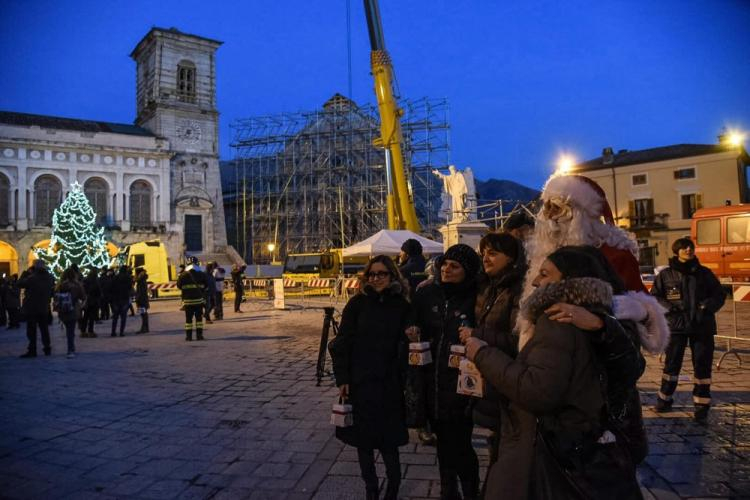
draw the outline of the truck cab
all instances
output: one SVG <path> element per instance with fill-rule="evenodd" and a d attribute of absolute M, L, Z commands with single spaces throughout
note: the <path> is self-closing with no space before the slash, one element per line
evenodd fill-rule
<path fill-rule="evenodd" d="M 696 255 L 702 264 L 713 271 L 716 276 L 723 282 L 738 281 L 750 281 L 750 203 L 698 209 L 694 214 L 691 225 L 691 237 L 696 246 Z"/>
<path fill-rule="evenodd" d="M 175 287 L 170 286 L 177 280 L 175 269 L 169 259 L 165 245 L 159 240 L 150 240 L 124 246 L 121 251 L 121 256 L 130 268 L 134 270 L 142 266 L 146 271 L 148 275 L 148 281 L 150 285 L 158 285 L 153 290 L 153 297 L 174 296 L 179 295 L 179 290 Z"/>
<path fill-rule="evenodd" d="M 315 278 L 335 278 L 342 274 L 348 276 L 356 274 L 364 268 L 369 259 L 360 257 L 343 257 L 341 249 L 334 249 L 326 251 L 311 253 L 289 254 L 285 259 L 283 277 L 305 282 Z"/>

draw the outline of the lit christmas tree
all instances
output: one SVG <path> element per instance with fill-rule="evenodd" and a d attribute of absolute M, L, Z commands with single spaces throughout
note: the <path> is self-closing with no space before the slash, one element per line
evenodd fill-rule
<path fill-rule="evenodd" d="M 52 233 L 49 245 L 46 249 L 35 249 L 36 256 L 45 261 L 54 276 L 58 279 L 63 271 L 73 264 L 77 264 L 79 268 L 86 275 L 90 266 L 99 268 L 110 265 L 111 259 L 108 252 L 103 228 L 96 225 L 96 215 L 78 182 L 74 182 L 71 186 L 71 190 L 63 202 L 54 212 L 52 222 Z"/>

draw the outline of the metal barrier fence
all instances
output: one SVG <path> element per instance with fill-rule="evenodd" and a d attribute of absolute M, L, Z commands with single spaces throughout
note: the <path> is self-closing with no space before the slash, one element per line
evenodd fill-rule
<path fill-rule="evenodd" d="M 734 355 L 738 361 L 740 367 L 742 367 L 742 360 L 737 349 L 731 344 L 734 342 L 750 342 L 750 332 L 744 331 L 738 331 L 738 318 L 737 303 L 750 302 L 750 283 L 744 282 L 732 282 L 723 284 L 732 286 L 732 322 L 730 334 L 717 333 L 716 338 L 725 340 L 727 344 L 727 348 L 716 363 L 717 370 L 721 369 L 721 364 L 728 355 Z M 750 328 L 750 321 L 747 326 Z"/>

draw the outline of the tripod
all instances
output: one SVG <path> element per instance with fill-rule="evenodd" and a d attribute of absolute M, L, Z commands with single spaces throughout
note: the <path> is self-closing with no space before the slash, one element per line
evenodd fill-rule
<path fill-rule="evenodd" d="M 330 371 L 326 371 L 325 368 L 326 355 L 330 329 L 333 328 L 334 336 L 338 334 L 339 330 L 339 325 L 334 316 L 335 308 L 333 307 L 324 307 L 324 320 L 316 366 L 316 374 L 317 382 L 316 386 L 320 386 L 322 379 L 325 375 L 331 375 Z"/>

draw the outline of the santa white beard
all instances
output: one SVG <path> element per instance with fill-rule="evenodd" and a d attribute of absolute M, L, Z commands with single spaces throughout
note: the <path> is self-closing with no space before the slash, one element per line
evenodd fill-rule
<path fill-rule="evenodd" d="M 547 257 L 560 247 L 574 245 L 589 245 L 598 248 L 605 244 L 611 247 L 630 250 L 637 258 L 638 254 L 637 242 L 627 232 L 593 218 L 574 206 L 569 206 L 570 215 L 554 220 L 547 218 L 542 210 L 537 216 L 533 233 L 525 245 L 526 252 L 529 259 L 529 266 L 526 274 L 521 301 L 521 308 L 526 299 L 534 290 L 532 283 L 538 274 L 542 264 Z M 533 335 L 534 324 L 523 317 L 519 317 L 517 328 L 519 335 L 519 351 Z"/>

